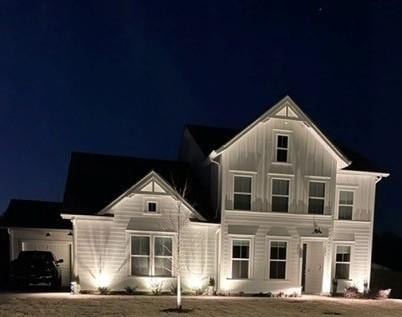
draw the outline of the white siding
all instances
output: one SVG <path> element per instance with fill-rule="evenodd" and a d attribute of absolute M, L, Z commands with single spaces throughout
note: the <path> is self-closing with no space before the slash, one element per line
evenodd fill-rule
<path fill-rule="evenodd" d="M 300 247 L 305 239 L 299 235 L 297 227 L 309 227 L 313 231 L 313 221 L 317 222 L 321 229 L 329 233 L 327 238 L 316 244 L 310 252 L 322 251 L 318 265 L 322 265 L 320 276 L 313 276 L 311 280 L 313 292 L 329 294 L 334 273 L 334 256 L 336 239 L 346 239 L 353 244 L 350 281 L 362 290 L 364 281 L 370 281 L 372 230 L 372 224 L 374 209 L 375 181 L 377 177 L 337 171 L 337 161 L 322 143 L 303 122 L 294 120 L 271 119 L 260 123 L 225 150 L 222 154 L 222 179 L 223 199 L 222 203 L 221 260 L 219 286 L 221 292 L 268 292 L 291 291 L 301 286 L 301 258 Z M 258 225 L 257 233 L 252 237 L 254 245 L 253 264 L 253 275 L 250 280 L 230 280 L 230 237 L 228 233 L 228 226 L 233 224 Z M 267 279 L 267 233 L 271 227 L 284 227 L 291 235 L 288 246 L 287 279 L 283 281 L 274 281 Z M 233 176 L 237 174 L 245 174 L 252 176 L 252 211 L 233 211 Z M 290 179 L 289 213 L 280 215 L 271 212 L 271 177 L 282 177 Z M 336 192 L 340 185 L 353 187 L 356 192 L 355 196 L 353 221 L 335 221 L 337 202 Z M 324 216 L 307 215 L 309 180 L 325 181 L 326 186 Z M 275 133 L 284 133 L 289 135 L 289 164 L 275 163 Z"/>
<path fill-rule="evenodd" d="M 252 210 L 259 211 L 270 211 L 269 187 L 268 176 L 277 174 L 288 175 L 293 175 L 294 179 L 289 211 L 297 213 L 307 213 L 308 176 L 326 177 L 328 182 L 326 190 L 328 194 L 326 198 L 325 213 L 330 214 L 333 208 L 334 196 L 334 188 L 336 177 L 336 160 L 322 145 L 303 122 L 295 121 L 289 121 L 285 125 L 285 120 L 271 119 L 266 122 L 259 124 L 227 149 L 223 154 L 223 176 L 227 184 L 227 188 L 225 196 L 225 209 L 233 209 L 232 199 L 233 195 L 233 174 L 240 171 L 253 173 L 254 183 L 254 195 L 252 203 Z M 289 164 L 278 163 L 274 162 L 275 150 L 275 134 L 280 131 L 289 131 Z"/>
<path fill-rule="evenodd" d="M 115 215 L 112 219 L 106 221 L 98 220 L 77 220 L 76 227 L 77 242 L 78 272 L 82 289 L 96 289 L 99 284 L 99 276 L 103 274 L 109 288 L 116 290 L 121 290 L 128 286 L 135 287 L 139 290 L 148 290 L 152 279 L 148 277 L 135 277 L 130 275 L 130 237 L 131 233 L 126 231 L 130 218 L 146 220 L 152 222 L 158 222 L 162 219 L 176 220 L 173 213 L 177 212 L 176 202 L 171 196 L 163 195 L 152 196 L 143 194 L 136 194 L 131 197 L 125 198 L 119 203 L 113 207 L 111 211 Z M 216 226 L 206 226 L 194 224 L 188 224 L 183 230 L 181 242 L 181 257 L 184 288 L 190 288 L 195 284 L 194 280 L 202 280 L 201 283 L 206 284 L 210 277 L 215 277 L 215 246 L 216 240 L 215 236 Z M 160 214 L 150 214 L 144 213 L 144 202 L 149 198 L 158 199 Z M 163 285 L 166 290 L 176 282 L 174 278 L 163 278 Z M 185 214 L 190 215 L 189 210 L 182 206 Z"/>

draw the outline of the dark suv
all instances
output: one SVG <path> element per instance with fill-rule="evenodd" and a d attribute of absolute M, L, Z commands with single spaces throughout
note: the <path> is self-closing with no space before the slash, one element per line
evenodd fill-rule
<path fill-rule="evenodd" d="M 23 251 L 19 253 L 18 258 L 11 262 L 10 277 L 12 285 L 18 287 L 22 287 L 32 285 L 47 285 L 56 288 L 61 286 L 61 274 L 59 264 L 63 262 L 63 259 L 56 260 L 52 253 L 47 251 Z"/>

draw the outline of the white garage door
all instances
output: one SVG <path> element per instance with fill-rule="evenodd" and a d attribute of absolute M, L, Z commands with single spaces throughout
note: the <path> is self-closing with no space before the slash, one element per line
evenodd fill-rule
<path fill-rule="evenodd" d="M 63 259 L 63 263 L 60 263 L 59 265 L 61 269 L 62 281 L 62 286 L 69 286 L 71 279 L 71 244 L 64 242 L 52 242 L 37 240 L 22 241 L 22 251 L 48 251 L 52 252 L 56 259 L 56 260 Z"/>

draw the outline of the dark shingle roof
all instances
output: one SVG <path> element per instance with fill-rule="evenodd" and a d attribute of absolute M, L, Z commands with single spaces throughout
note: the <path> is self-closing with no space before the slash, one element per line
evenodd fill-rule
<path fill-rule="evenodd" d="M 63 212 L 67 213 L 86 214 L 93 214 L 100 211 L 118 197 L 153 170 L 172 186 L 180 191 L 187 182 L 188 188 L 188 193 L 186 199 L 194 208 L 206 218 L 209 219 L 211 211 L 208 198 L 197 181 L 192 177 L 189 166 L 186 162 L 129 157 L 76 152 L 73 152 L 71 157 L 68 174 L 63 203 Z"/>
<path fill-rule="evenodd" d="M 205 156 L 208 156 L 212 150 L 216 150 L 223 145 L 229 141 L 237 134 L 242 131 L 239 129 L 225 128 L 204 126 L 200 125 L 186 125 L 186 128 L 191 134 Z"/>
<path fill-rule="evenodd" d="M 225 144 L 243 130 L 240 129 L 224 128 L 196 125 L 187 125 L 186 128 L 191 134 L 205 156 L 207 156 L 214 150 L 216 150 Z M 373 172 L 380 172 L 383 170 L 375 165 L 375 164 L 360 154 L 350 149 L 346 146 L 337 142 L 332 142 L 348 159 L 352 161 L 352 164 L 343 170 L 351 170 Z"/>
<path fill-rule="evenodd" d="M 4 227 L 19 227 L 42 228 L 71 229 L 71 221 L 62 219 L 60 215 L 62 204 L 58 202 L 56 202 L 29 200 L 11 199 L 9 204 L 0 221 L 0 225 Z"/>

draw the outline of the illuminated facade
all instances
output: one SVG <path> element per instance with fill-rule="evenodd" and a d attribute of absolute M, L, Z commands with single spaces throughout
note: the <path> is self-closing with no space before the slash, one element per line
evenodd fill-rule
<path fill-rule="evenodd" d="M 137 160 L 75 153 L 72 157 L 63 208 L 63 218 L 71 220 L 73 225 L 74 274 L 78 275 L 82 289 L 94 289 L 104 287 L 121 290 L 128 286 L 144 291 L 157 288 L 168 289 L 175 286 L 175 277 L 180 271 L 185 290 L 203 289 L 213 277 L 217 293 L 249 293 L 270 292 L 328 294 L 331 290 L 333 278 L 337 280 L 338 291 L 342 291 L 347 285 L 354 285 L 361 289 L 369 287 L 375 194 L 376 185 L 381 178 L 389 175 L 360 165 L 331 142 L 289 97 L 285 97 L 243 130 L 236 130 L 191 126 L 186 127 L 180 152 L 181 163 Z"/>

